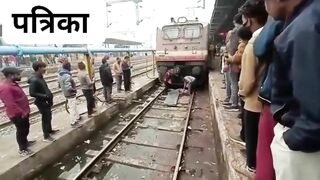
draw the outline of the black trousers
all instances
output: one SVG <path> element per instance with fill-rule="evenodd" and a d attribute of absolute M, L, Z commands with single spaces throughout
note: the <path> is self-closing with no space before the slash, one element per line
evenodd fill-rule
<path fill-rule="evenodd" d="M 17 118 L 11 119 L 11 120 L 16 127 L 16 138 L 19 148 L 20 152 L 22 150 L 26 150 L 28 146 L 28 142 L 27 137 L 29 133 L 30 124 L 29 123 L 29 117 L 25 118 Z"/>
<path fill-rule="evenodd" d="M 94 82 L 93 84 L 93 93 L 97 92 L 96 91 L 96 87 Z"/>
<path fill-rule="evenodd" d="M 93 112 L 93 110 L 95 106 L 95 100 L 93 94 L 93 90 L 91 89 L 87 90 L 83 89 L 82 91 L 84 96 L 85 96 L 87 103 L 88 116 L 89 114 L 90 116 Z"/>
<path fill-rule="evenodd" d="M 240 100 L 240 104 L 241 104 L 240 110 L 241 124 L 241 128 L 240 135 L 241 141 L 242 139 L 245 143 L 245 132 L 244 117 L 244 102 L 241 98 Z"/>
<path fill-rule="evenodd" d="M 256 155 L 258 136 L 258 127 L 259 123 L 260 113 L 253 112 L 245 110 L 244 109 L 244 114 L 245 134 L 246 149 L 247 161 L 247 165 L 251 168 L 256 168 Z"/>
<path fill-rule="evenodd" d="M 129 91 L 130 90 L 131 78 L 131 71 L 130 69 L 128 70 L 124 70 L 123 73 L 123 78 L 125 91 Z"/>
<path fill-rule="evenodd" d="M 36 103 L 37 106 L 42 116 L 42 127 L 44 138 L 48 138 L 50 135 L 51 130 L 52 132 L 52 124 L 51 126 L 52 116 L 51 107 L 48 103 L 44 102 L 42 103 Z"/>
<path fill-rule="evenodd" d="M 97 89 L 96 88 L 95 83 L 93 83 L 93 94 L 96 93 Z M 94 102 L 93 107 L 94 108 L 96 108 L 96 104 Z"/>

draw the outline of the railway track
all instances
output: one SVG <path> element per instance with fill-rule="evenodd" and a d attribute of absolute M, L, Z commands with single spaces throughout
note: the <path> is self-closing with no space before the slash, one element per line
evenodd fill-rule
<path fill-rule="evenodd" d="M 61 89 L 59 88 L 50 88 L 50 85 L 53 83 L 57 83 L 54 85 L 58 86 L 57 82 L 58 80 L 57 75 L 51 75 L 53 76 L 49 76 L 45 79 L 48 85 L 48 86 L 52 92 L 53 96 L 54 95 L 61 93 Z M 143 69 L 151 66 L 151 62 L 147 62 L 145 66 L 137 67 L 132 70 L 136 70 Z M 136 62 L 132 65 L 137 65 L 144 64 L 144 61 L 145 63 L 147 59 L 142 59 L 144 60 L 137 60 L 133 62 Z M 76 83 L 77 83 L 77 87 L 81 86 L 80 85 L 77 80 L 76 75 L 77 75 L 77 71 L 73 71 L 72 74 L 75 79 Z M 26 93 L 28 97 L 29 104 L 32 104 L 34 100 L 34 98 L 29 96 L 29 95 L 30 94 Z M 4 104 L 1 103 L 0 108 L 0 114 L 4 109 Z M 29 84 L 28 84 L 23 87 L 23 84 L 22 86 L 25 92 L 27 92 L 29 91 L 25 89 L 29 87 Z M 95 70 L 96 75 L 98 72 L 99 74 L 99 71 L 97 67 Z M 99 78 L 94 81 L 99 82 L 100 82 L 100 78 Z M 0 126 L 1 129 L 1 125 Z M 1 121 L 0 123 L 1 124 Z"/>
<path fill-rule="evenodd" d="M 52 81 L 57 80 L 57 76 L 56 73 L 52 73 L 54 74 L 49 74 L 44 76 L 44 80 L 45 79 L 47 83 Z M 152 60 L 152 57 L 147 57 L 149 58 L 137 59 L 132 59 L 132 64 L 135 65 L 133 64 L 138 64 L 140 63 L 136 63 L 141 61 L 144 62 L 147 60 Z M 23 78 L 25 79 L 20 82 L 19 81 L 19 85 L 23 88 L 27 87 L 29 86 L 27 82 L 27 79 Z M 112 64 L 115 62 L 115 59 L 111 60 L 109 60 L 108 63 L 109 64 L 111 65 Z M 77 74 L 77 70 L 72 70 L 71 73 L 75 76 Z M 99 66 L 100 65 L 94 67 L 96 68 L 94 69 L 98 70 Z"/>
<path fill-rule="evenodd" d="M 132 78 L 142 75 L 148 72 L 152 71 L 152 68 L 148 68 L 150 69 L 147 68 L 152 66 L 150 65 L 151 66 L 142 67 L 144 68 L 133 69 L 132 74 Z M 63 97 L 58 100 L 59 101 L 54 102 L 54 104 L 52 107 L 52 111 L 61 106 L 65 104 L 66 101 Z M 8 118 L 4 121 L 0 122 L 0 129 L 3 129 L 13 124 L 12 123 Z M 33 108 L 36 110 L 32 110 L 30 114 L 30 119 L 32 119 L 41 113 L 39 111 L 37 108 Z M 101 93 L 102 91 L 103 86 L 99 83 L 100 84 L 96 84 L 97 92 L 97 94 Z M 83 94 L 79 94 L 78 93 L 77 98 L 83 97 Z M 62 91 L 55 91 L 57 92 L 53 92 L 53 94 L 57 94 L 61 92 Z M 37 121 L 32 121 L 31 124 L 32 124 L 37 122 L 41 120 L 35 120 Z M 100 82 L 100 79 L 98 79 L 94 82 Z M 77 87 L 79 87 L 79 84 L 77 84 Z M 4 114 L 3 112 L 2 115 Z M 115 85 L 115 82 L 114 83 Z"/>
<path fill-rule="evenodd" d="M 118 129 L 109 136 L 105 136 L 108 141 L 104 147 L 95 153 L 87 164 L 81 166 L 82 168 L 79 173 L 72 177 L 74 180 L 87 179 L 171 179 L 176 180 L 179 176 L 179 172 L 183 153 L 194 96 L 194 93 L 190 96 L 184 96 L 184 101 L 180 101 L 176 107 L 169 107 L 164 104 L 164 100 L 166 96 L 164 88 L 161 87 L 152 95 L 138 108 L 138 112 L 132 113 L 127 116 L 130 120 L 122 122 L 116 127 L 111 129 Z"/>

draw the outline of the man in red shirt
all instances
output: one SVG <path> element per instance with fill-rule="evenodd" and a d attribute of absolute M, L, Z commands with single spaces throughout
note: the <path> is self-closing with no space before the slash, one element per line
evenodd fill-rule
<path fill-rule="evenodd" d="M 35 141 L 27 141 L 27 137 L 29 133 L 30 124 L 29 123 L 29 119 L 30 109 L 28 99 L 24 92 L 17 82 L 21 80 L 21 76 L 20 75 L 21 71 L 14 67 L 7 67 L 2 70 L 2 72 L 5 76 L 5 80 L 0 83 L 0 99 L 4 104 L 6 109 L 6 113 L 9 118 L 16 127 L 17 131 L 16 132 L 16 137 L 19 147 L 19 152 L 22 156 L 26 156 L 34 153 L 27 148 Z"/>

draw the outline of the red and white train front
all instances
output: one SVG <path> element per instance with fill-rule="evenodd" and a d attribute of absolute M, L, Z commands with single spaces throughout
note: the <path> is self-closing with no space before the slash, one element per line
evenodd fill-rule
<path fill-rule="evenodd" d="M 176 23 L 173 18 L 171 24 L 169 24 L 157 29 L 157 35 L 156 54 L 155 58 L 160 80 L 163 80 L 163 77 L 168 70 L 174 69 L 175 75 L 173 81 L 174 84 L 181 85 L 183 81 L 183 76 L 192 76 L 196 78 L 197 84 L 201 84 L 205 83 L 207 75 L 208 44 L 208 25 L 203 23 L 198 22 L 198 20 L 189 20 L 184 17 L 179 17 Z"/>

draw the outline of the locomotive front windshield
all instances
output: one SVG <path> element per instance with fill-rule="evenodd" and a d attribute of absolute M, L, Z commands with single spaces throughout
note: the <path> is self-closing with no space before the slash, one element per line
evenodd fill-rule
<path fill-rule="evenodd" d="M 167 26 L 163 27 L 162 31 L 163 33 L 163 38 L 169 40 L 182 38 L 187 39 L 193 39 L 200 38 L 203 27 L 201 24 L 196 24 L 192 25 L 185 25 Z"/>
<path fill-rule="evenodd" d="M 185 26 L 184 29 L 184 34 L 183 32 L 184 36 L 183 37 L 188 39 L 199 38 L 201 34 L 201 26 L 197 25 L 195 26 Z"/>
<path fill-rule="evenodd" d="M 178 26 L 174 27 L 167 27 L 163 28 L 163 33 L 164 37 L 162 38 L 167 39 L 175 39 L 179 38 L 180 34 L 180 30 Z"/>

